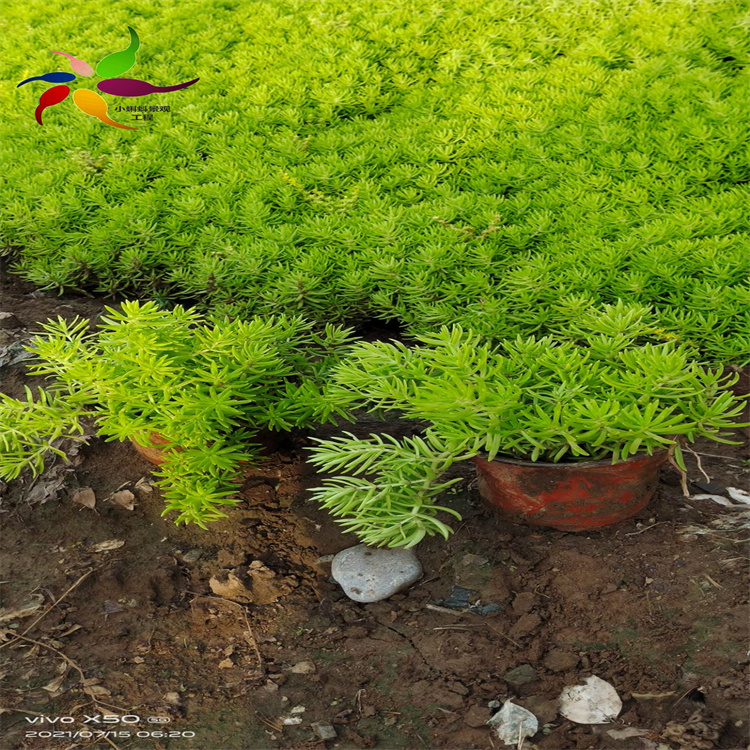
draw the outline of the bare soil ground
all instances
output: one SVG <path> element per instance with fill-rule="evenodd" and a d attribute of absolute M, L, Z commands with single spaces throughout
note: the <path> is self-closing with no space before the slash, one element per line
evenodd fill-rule
<path fill-rule="evenodd" d="M 619 748 L 625 750 L 748 748 L 748 658 L 747 513 L 705 501 L 684 499 L 674 470 L 666 468 L 654 501 L 635 518 L 593 533 L 572 534 L 511 524 L 496 516 L 480 499 L 469 467 L 450 502 L 465 518 L 449 542 L 431 540 L 418 547 L 425 577 L 407 591 L 378 604 L 362 605 L 348 600 L 331 580 L 326 557 L 356 543 L 306 498 L 316 478 L 304 455 L 309 435 L 291 435 L 242 488 L 243 502 L 207 530 L 176 526 L 161 514 L 160 492 L 148 481 L 154 468 L 129 445 L 92 440 L 69 465 L 55 467 L 38 483 L 28 476 L 6 487 L 0 507 L 2 526 L 0 615 L 28 606 L 32 612 L 0 621 L 0 660 L 3 749 L 116 747 L 125 750 L 253 750 L 265 748 L 494 749 L 503 745 L 485 724 L 495 710 L 488 703 L 510 699 L 534 712 L 545 728 L 523 745 L 525 749 Z M 13 281 L 0 288 L 1 309 L 16 314 L 22 327 L 3 333 L 0 350 L 24 339 L 48 316 L 99 315 L 102 301 L 42 294 Z M 624 702 L 622 713 L 614 725 L 575 725 L 558 715 L 556 699 L 562 688 L 593 674 L 613 684 Z M 745 487 L 748 475 L 746 431 L 739 446 L 696 445 L 706 472 L 722 486 Z M 501 606 L 488 616 L 448 609 L 442 603 L 456 585 L 473 591 L 472 599 Z M 29 379 L 21 362 L 0 368 L 0 390 L 16 395 Z M 230 600 L 218 583 L 236 579 L 266 603 Z M 132 490 L 136 505 L 131 511 L 107 498 L 120 489 Z M 93 510 L 72 500 L 81 487 L 92 488 L 97 500 Z M 338 736 L 325 741 L 316 737 L 311 724 L 330 723 Z M 642 729 L 641 736 L 612 737 L 611 730 Z M 692 456 L 690 479 L 702 480 Z M 110 725 L 102 717 L 107 714 L 127 719 Z M 366 433 L 375 427 L 364 422 L 356 427 Z"/>

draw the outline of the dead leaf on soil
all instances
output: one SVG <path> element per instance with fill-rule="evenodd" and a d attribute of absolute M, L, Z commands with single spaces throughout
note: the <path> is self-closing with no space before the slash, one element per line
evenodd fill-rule
<path fill-rule="evenodd" d="M 602 724 L 611 721 L 617 717 L 622 709 L 622 703 L 614 687 L 609 683 L 594 675 L 583 680 L 584 685 L 566 686 L 559 696 L 560 714 L 571 721 L 580 724 Z"/>
<path fill-rule="evenodd" d="M 80 504 L 90 509 L 94 509 L 96 504 L 96 497 L 94 492 L 91 488 L 85 487 L 76 491 L 73 496 L 73 502 Z"/>
<path fill-rule="evenodd" d="M 30 616 L 40 609 L 44 602 L 44 596 L 41 594 L 35 594 L 30 601 L 18 608 L 9 610 L 5 609 L 0 610 L 0 623 L 12 620 L 23 618 Z"/>
<path fill-rule="evenodd" d="M 727 492 L 732 499 L 739 503 L 750 504 L 750 493 L 738 488 L 731 487 L 727 487 Z"/>
<path fill-rule="evenodd" d="M 234 665 L 235 666 L 233 662 L 230 658 L 226 658 L 219 663 L 218 667 L 221 669 L 225 669 L 234 668 Z"/>
<path fill-rule="evenodd" d="M 124 540 L 111 539 L 97 544 L 92 547 L 93 552 L 103 552 L 110 551 L 121 548 L 125 544 Z"/>
<path fill-rule="evenodd" d="M 494 729 L 497 737 L 503 741 L 506 746 L 521 747 L 525 738 L 533 736 L 539 729 L 538 719 L 532 712 L 508 700 L 503 705 L 501 709 L 491 717 L 487 723 Z"/>
<path fill-rule="evenodd" d="M 153 491 L 153 485 L 144 477 L 139 479 L 134 488 L 138 493 L 151 494 Z"/>
<path fill-rule="evenodd" d="M 130 511 L 134 510 L 135 504 L 135 496 L 130 490 L 122 490 L 117 492 L 116 492 L 108 498 L 112 502 Z"/>
<path fill-rule="evenodd" d="M 88 685 L 83 688 L 83 692 L 95 699 L 98 698 L 107 697 L 111 695 L 110 691 L 103 687 L 99 685 Z"/>
<path fill-rule="evenodd" d="M 52 694 L 56 694 L 61 688 L 66 676 L 67 670 L 66 673 L 61 674 L 60 676 L 53 680 L 42 688 L 44 690 Z"/>
<path fill-rule="evenodd" d="M 56 497 L 63 485 L 65 480 L 65 476 L 55 476 L 45 479 L 41 479 L 25 494 L 24 499 L 27 503 L 38 503 L 42 504 Z"/>
<path fill-rule="evenodd" d="M 720 505 L 731 508 L 738 507 L 728 499 L 722 496 L 713 494 L 697 494 L 689 497 L 688 499 L 695 500 L 710 500 Z"/>

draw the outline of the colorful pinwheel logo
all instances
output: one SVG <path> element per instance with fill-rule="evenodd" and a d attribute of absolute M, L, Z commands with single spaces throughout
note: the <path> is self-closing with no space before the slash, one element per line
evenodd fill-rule
<path fill-rule="evenodd" d="M 118 77 L 134 66 L 140 43 L 138 35 L 132 27 L 128 27 L 131 39 L 128 47 L 124 50 L 107 55 L 96 65 L 96 75 L 104 79 L 97 84 L 97 88 L 102 92 L 120 97 L 141 97 L 156 93 L 176 91 L 190 86 L 197 82 L 198 78 L 187 82 L 171 86 L 157 86 L 142 80 Z M 76 80 L 76 75 L 64 72 L 52 72 L 29 78 L 18 84 L 17 88 L 33 81 L 42 81 L 59 84 L 49 89 L 42 94 L 35 112 L 36 121 L 42 126 L 42 112 L 47 108 L 60 103 L 66 99 L 70 92 L 70 88 L 66 84 Z M 133 130 L 138 129 L 117 122 L 108 117 L 108 104 L 97 92 L 86 89 L 77 89 L 73 95 L 74 104 L 83 112 L 98 119 L 104 123 L 119 128 Z M 87 63 L 64 52 L 49 51 L 69 59 L 72 70 L 82 76 L 90 77 L 95 74 L 94 69 Z"/>

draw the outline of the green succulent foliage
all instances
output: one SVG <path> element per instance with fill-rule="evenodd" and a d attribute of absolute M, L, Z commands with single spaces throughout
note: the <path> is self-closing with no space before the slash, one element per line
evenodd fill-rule
<path fill-rule="evenodd" d="M 2 161 L 6 178 L 0 206 L 1 245 L 13 249 L 17 271 L 39 286 L 198 301 L 207 309 L 240 316 L 294 312 L 319 321 L 353 321 L 373 317 L 397 319 L 415 334 L 454 324 L 493 339 L 563 332 L 580 311 L 625 299 L 653 307 L 664 330 L 721 362 L 748 360 L 748 119 L 745 115 L 749 62 L 746 4 L 740 0 L 578 0 L 573 4 L 552 0 L 416 0 L 400 5 L 390 0 L 329 0 L 323 5 L 295 0 L 186 0 L 170 3 L 113 4 L 104 19 L 95 3 L 79 3 L 73 15 L 64 0 L 41 3 L 6 2 L 8 26 L 25 29 L 8 40 Z M 32 120 L 38 89 L 14 84 L 49 67 L 49 40 L 91 62 L 121 47 L 126 26 L 135 25 L 142 40 L 137 77 L 163 84 L 200 77 L 200 83 L 169 97 L 172 113 L 161 113 L 138 133 L 109 128 L 66 103 L 46 111 L 43 129 Z"/>
<path fill-rule="evenodd" d="M 60 439 L 84 435 L 81 420 L 86 413 L 86 404 L 63 398 L 57 393 L 40 390 L 35 400 L 32 390 L 26 387 L 24 400 L 15 399 L 0 392 L 0 478 L 15 479 L 28 467 L 36 476 L 43 471 L 46 457 L 51 453 L 65 458 L 65 453 L 59 447 Z"/>
<path fill-rule="evenodd" d="M 167 502 L 166 512 L 177 511 L 177 522 L 192 522 L 203 525 L 224 515 L 219 506 L 235 504 L 236 481 L 241 464 L 258 460 L 260 446 L 252 444 L 259 429 L 285 430 L 326 421 L 342 410 L 324 382 L 326 374 L 350 344 L 350 332 L 330 324 L 322 332 L 298 318 L 280 317 L 263 320 L 205 322 L 198 313 L 178 306 L 166 312 L 155 303 L 124 302 L 120 311 L 109 308 L 97 332 L 90 332 L 86 320 L 48 322 L 30 348 L 38 359 L 31 372 L 55 379 L 51 391 L 42 392 L 37 402 L 20 403 L 4 396 L 1 407 L 8 416 L 0 436 L 5 454 L 0 465 L 4 475 L 13 479 L 26 464 L 39 471 L 43 452 L 62 434 L 80 432 L 80 417 L 93 416 L 99 434 L 111 440 L 129 440 L 150 447 L 156 435 L 168 457 L 157 473 Z"/>
<path fill-rule="evenodd" d="M 373 436 L 367 441 L 349 436 L 320 442 L 313 450 L 312 462 L 327 472 L 343 472 L 345 476 L 325 480 L 314 492 L 317 499 L 366 543 L 411 546 L 430 534 L 448 534 L 446 526 L 434 516 L 442 509 L 434 500 L 447 484 L 436 483 L 453 462 L 480 454 L 535 461 L 622 461 L 638 453 L 671 450 L 682 467 L 680 444 L 704 437 L 728 443 L 727 430 L 735 426 L 744 401 L 727 389 L 739 378 L 698 364 L 686 345 L 648 341 L 660 333 L 648 308 L 621 303 L 582 317 L 565 338 L 519 337 L 496 348 L 458 326 L 419 336 L 420 346 L 409 348 L 398 342 L 361 343 L 334 371 L 334 382 L 350 405 L 400 413 L 429 423 L 422 437 L 399 441 Z"/>

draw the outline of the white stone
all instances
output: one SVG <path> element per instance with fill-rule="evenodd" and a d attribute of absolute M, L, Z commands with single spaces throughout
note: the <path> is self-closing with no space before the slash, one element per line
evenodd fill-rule
<path fill-rule="evenodd" d="M 332 565 L 332 576 L 350 599 L 362 603 L 369 603 L 384 600 L 418 580 L 422 574 L 422 567 L 413 550 L 400 548 L 373 548 L 362 544 L 339 552 L 334 558 Z"/>

